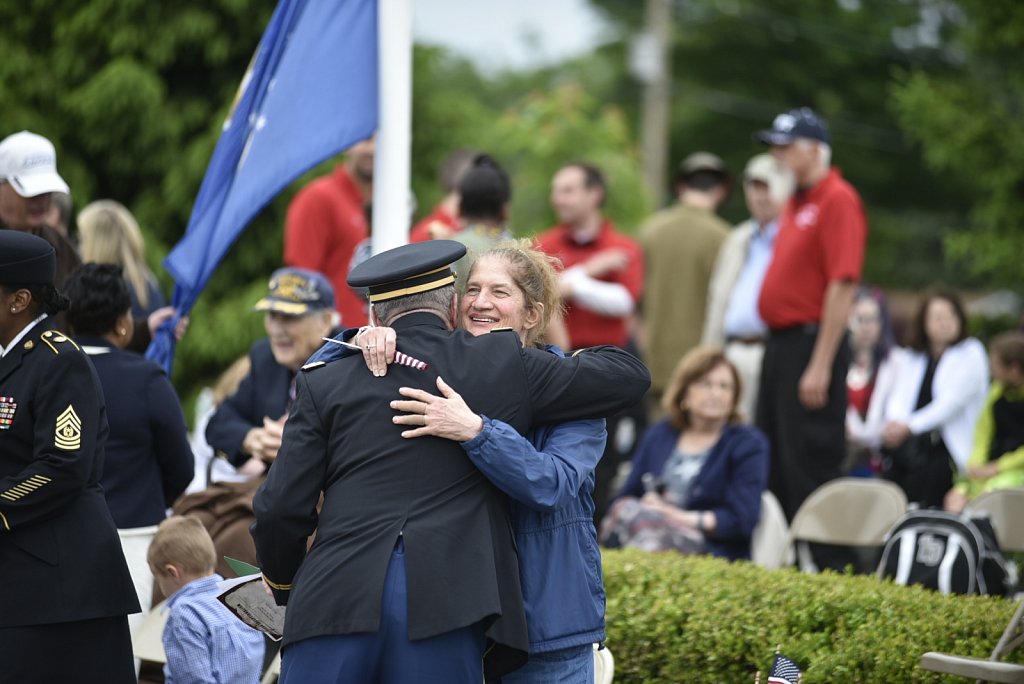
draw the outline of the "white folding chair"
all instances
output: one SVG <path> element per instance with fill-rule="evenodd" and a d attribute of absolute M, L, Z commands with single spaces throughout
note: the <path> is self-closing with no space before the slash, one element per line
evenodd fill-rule
<path fill-rule="evenodd" d="M 595 674 L 594 684 L 612 684 L 614 675 L 614 658 L 610 650 L 607 646 L 602 647 L 598 644 L 594 644 Z"/>
<path fill-rule="evenodd" d="M 261 684 L 276 684 L 280 678 L 281 670 L 281 652 L 279 650 L 265 672 L 261 680 Z"/>
<path fill-rule="evenodd" d="M 166 663 L 167 659 L 163 646 L 162 637 L 168 614 L 163 611 L 166 601 L 162 601 L 148 611 L 138 628 L 132 634 L 132 640 L 133 652 L 136 659 L 160 663 Z"/>
<path fill-rule="evenodd" d="M 1022 600 L 989 658 L 985 659 L 934 652 L 928 652 L 922 656 L 919 664 L 921 668 L 929 671 L 974 679 L 978 682 L 997 682 L 1007 684 L 1024 684 L 1024 665 L 1002 661 L 1005 656 L 1024 642 L 1024 600 Z"/>
<path fill-rule="evenodd" d="M 790 525 L 787 541 L 779 554 L 792 553 L 795 542 L 802 541 L 848 546 L 881 546 L 894 523 L 906 512 L 907 502 L 905 494 L 898 485 L 884 480 L 846 477 L 833 480 L 821 486 L 809 495 L 797 511 Z M 816 569 L 805 556 L 810 554 L 801 554 L 800 562 L 801 570 L 815 573 Z M 780 563 L 786 558 L 782 554 Z"/>
<path fill-rule="evenodd" d="M 968 515 L 982 513 L 988 516 L 994 529 L 1001 550 L 1005 552 L 1024 552 L 1024 488 L 1011 488 L 984 492 L 966 505 L 965 511 Z"/>
<path fill-rule="evenodd" d="M 761 510 L 759 520 L 753 532 L 751 543 L 751 559 L 753 563 L 768 569 L 774 569 L 789 565 L 793 562 L 790 558 L 785 558 L 779 553 L 786 543 L 789 532 L 789 526 L 782 508 L 777 498 L 770 491 L 766 490 L 762 493 L 761 502 Z"/>

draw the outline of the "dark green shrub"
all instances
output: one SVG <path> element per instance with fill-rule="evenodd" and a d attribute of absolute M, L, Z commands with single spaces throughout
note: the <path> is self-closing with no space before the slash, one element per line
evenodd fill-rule
<path fill-rule="evenodd" d="M 615 657 L 615 683 L 750 683 L 759 669 L 764 683 L 776 646 L 802 668 L 805 684 L 824 683 L 963 682 L 956 678 L 944 678 L 916 667 L 921 654 L 933 650 L 987 658 L 1014 611 L 1013 602 L 991 597 L 944 596 L 931 591 L 879 582 L 872 577 L 834 574 L 806 575 L 792 569 L 769 571 L 745 562 L 730 563 L 719 559 L 605 550 L 604 567 L 607 596 L 607 642 Z M 1024 660 L 1024 653 L 1016 652 L 1011 659 Z"/>

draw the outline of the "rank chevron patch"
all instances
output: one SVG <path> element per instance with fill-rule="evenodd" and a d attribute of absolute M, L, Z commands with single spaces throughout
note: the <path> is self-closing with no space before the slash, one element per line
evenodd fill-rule
<path fill-rule="evenodd" d="M 80 448 L 81 438 L 81 421 L 70 404 L 58 417 L 56 421 L 55 438 L 55 447 L 65 450 L 76 450 Z"/>

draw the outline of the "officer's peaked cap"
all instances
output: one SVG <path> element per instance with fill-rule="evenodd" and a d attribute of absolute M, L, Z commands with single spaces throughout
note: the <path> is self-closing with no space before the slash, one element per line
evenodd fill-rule
<path fill-rule="evenodd" d="M 436 289 L 455 282 L 456 274 L 451 270 L 451 265 L 466 254 L 466 247 L 462 243 L 451 240 L 433 240 L 405 245 L 382 252 L 361 263 L 350 272 L 347 281 L 353 288 L 368 288 L 370 302 L 385 301 Z"/>

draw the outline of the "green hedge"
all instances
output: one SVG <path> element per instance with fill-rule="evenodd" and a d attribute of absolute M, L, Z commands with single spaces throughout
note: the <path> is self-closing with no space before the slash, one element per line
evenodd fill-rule
<path fill-rule="evenodd" d="M 834 574 L 806 575 L 792 569 L 768 571 L 746 562 L 731 563 L 713 558 L 607 550 L 603 552 L 607 603 L 607 642 L 615 657 L 615 684 L 752 682 L 757 669 L 765 682 L 776 645 L 802 668 L 804 684 L 827 683 L 964 682 L 957 678 L 944 678 L 916 667 L 921 655 L 930 649 L 987 658 L 1013 613 L 1015 604 L 1000 598 L 947 596 L 922 589 L 877 582 L 873 577 Z M 1024 660 L 1020 650 L 1011 659 Z"/>

